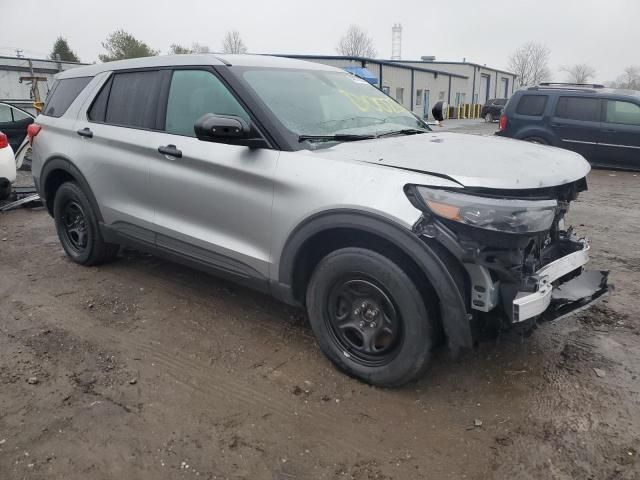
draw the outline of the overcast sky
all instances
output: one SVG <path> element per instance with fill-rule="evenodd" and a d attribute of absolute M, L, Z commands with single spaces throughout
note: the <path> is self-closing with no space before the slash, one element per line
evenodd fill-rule
<path fill-rule="evenodd" d="M 509 54 L 519 45 L 530 40 L 546 44 L 551 50 L 551 65 L 555 81 L 563 80 L 565 75 L 558 71 L 559 66 L 586 62 L 596 68 L 598 81 L 614 80 L 629 64 L 640 64 L 637 47 L 640 43 L 640 0 L 396 0 L 383 2 L 368 0 L 226 0 L 83 0 L 0 0 L 2 19 L 0 30 L 0 54 L 14 54 L 15 48 L 23 49 L 26 56 L 41 57 L 49 53 L 56 36 L 64 35 L 83 62 L 94 62 L 103 50 L 101 43 L 111 31 L 122 28 L 165 54 L 173 42 L 188 45 L 196 41 L 219 51 L 225 30 L 238 29 L 251 53 L 336 54 L 335 46 L 349 24 L 358 24 L 368 32 L 375 42 L 379 58 L 389 58 L 391 54 L 391 29 L 394 22 L 403 24 L 402 59 L 416 59 L 423 55 L 435 55 L 439 60 L 470 61 L 503 69 L 507 67 Z"/>

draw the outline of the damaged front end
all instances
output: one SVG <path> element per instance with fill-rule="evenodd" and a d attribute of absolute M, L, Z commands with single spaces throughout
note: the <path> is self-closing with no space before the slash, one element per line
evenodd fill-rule
<path fill-rule="evenodd" d="M 582 190 L 586 190 L 586 179 L 551 188 L 523 190 L 460 189 L 455 191 L 410 185 L 405 190 L 410 201 L 424 212 L 413 229 L 423 240 L 440 251 L 449 264 L 461 265 L 466 273 L 459 276 L 458 283 L 467 302 L 467 309 L 476 317 L 490 314 L 493 318 L 499 318 L 505 326 L 534 324 L 536 320 L 553 320 L 586 307 L 606 295 L 609 290 L 607 281 L 608 272 L 585 270 L 590 247 L 587 240 L 576 235 L 571 228 L 565 228 L 564 219 L 570 204 Z"/>

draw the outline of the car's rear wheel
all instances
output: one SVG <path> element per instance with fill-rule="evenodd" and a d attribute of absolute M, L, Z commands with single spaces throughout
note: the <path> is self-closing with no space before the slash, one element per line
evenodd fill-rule
<path fill-rule="evenodd" d="M 540 137 L 532 136 L 533 137 L 528 137 L 521 139 L 523 140 L 532 143 L 534 143 L 542 145 L 549 145 L 549 142 L 548 142 L 544 139 Z"/>
<path fill-rule="evenodd" d="M 56 228 L 61 243 L 68 256 L 76 263 L 89 266 L 107 262 L 112 260 L 117 256 L 119 245 L 105 242 L 100 232 L 97 217 L 86 195 L 76 183 L 68 182 L 60 186 L 55 195 L 53 208 Z"/>
<path fill-rule="evenodd" d="M 490 123 L 494 121 L 494 117 L 492 113 L 490 112 L 488 112 L 485 116 L 484 118 L 486 122 Z"/>
<path fill-rule="evenodd" d="M 307 291 L 307 307 L 311 325 L 323 353 L 341 370 L 370 384 L 388 387 L 399 386 L 416 378 L 427 366 L 434 337 L 432 322 L 420 292 L 410 277 L 400 266 L 384 256 L 372 251 L 361 248 L 345 248 L 333 252 L 320 261 L 311 278 Z"/>

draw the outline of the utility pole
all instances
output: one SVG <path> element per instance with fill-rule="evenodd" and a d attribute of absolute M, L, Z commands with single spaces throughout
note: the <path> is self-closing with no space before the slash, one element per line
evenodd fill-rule
<path fill-rule="evenodd" d="M 23 58 L 22 52 L 24 51 L 20 49 L 16 49 L 15 52 L 16 50 L 16 57 L 19 58 Z"/>
<path fill-rule="evenodd" d="M 42 109 L 43 103 L 41 100 L 38 85 L 38 81 L 44 82 L 48 81 L 46 77 L 39 77 L 34 75 L 33 64 L 31 59 L 27 59 L 29 64 L 30 76 L 23 76 L 19 77 L 19 83 L 25 81 L 30 83 L 30 95 L 33 100 L 33 105 L 39 113 Z"/>

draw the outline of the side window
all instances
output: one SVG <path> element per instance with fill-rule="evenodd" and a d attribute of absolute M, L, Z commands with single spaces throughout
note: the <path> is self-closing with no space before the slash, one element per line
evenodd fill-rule
<path fill-rule="evenodd" d="M 523 95 L 520 100 L 517 106 L 516 111 L 517 114 L 531 116 L 542 116 L 545 110 L 547 102 L 548 97 L 545 95 Z"/>
<path fill-rule="evenodd" d="M 25 120 L 33 118 L 31 117 L 26 113 L 16 108 L 12 108 L 13 116 L 13 121 L 19 122 Z"/>
<path fill-rule="evenodd" d="M 12 116 L 12 110 L 8 105 L 0 104 L 0 123 L 9 123 L 13 121 Z"/>
<path fill-rule="evenodd" d="M 45 105 L 42 112 L 43 115 L 55 117 L 61 117 L 93 77 L 78 77 L 58 80 L 49 94 Z"/>
<path fill-rule="evenodd" d="M 197 119 L 207 113 L 211 113 L 219 115 L 233 115 L 238 116 L 248 121 L 250 117 L 247 113 L 223 83 L 211 72 L 203 70 L 175 70 L 173 74 L 168 99 L 165 126 L 167 133 L 189 136 L 195 136 L 194 125 Z"/>
<path fill-rule="evenodd" d="M 558 102 L 555 114 L 556 117 L 574 120 L 583 121 L 599 122 L 601 117 L 601 100 L 597 98 L 575 97 L 561 97 Z"/>
<path fill-rule="evenodd" d="M 105 123 L 129 127 L 155 129 L 157 125 L 157 117 L 159 94 L 162 78 L 161 71 L 139 71 L 132 72 L 115 73 L 110 81 L 111 85 L 105 115 Z M 107 101 L 99 98 L 95 100 Z M 95 115 L 101 113 L 96 110 Z"/>
<path fill-rule="evenodd" d="M 606 123 L 613 123 L 629 125 L 640 125 L 640 106 L 634 103 L 623 101 L 617 101 L 609 100 L 607 102 L 606 117 Z"/>

